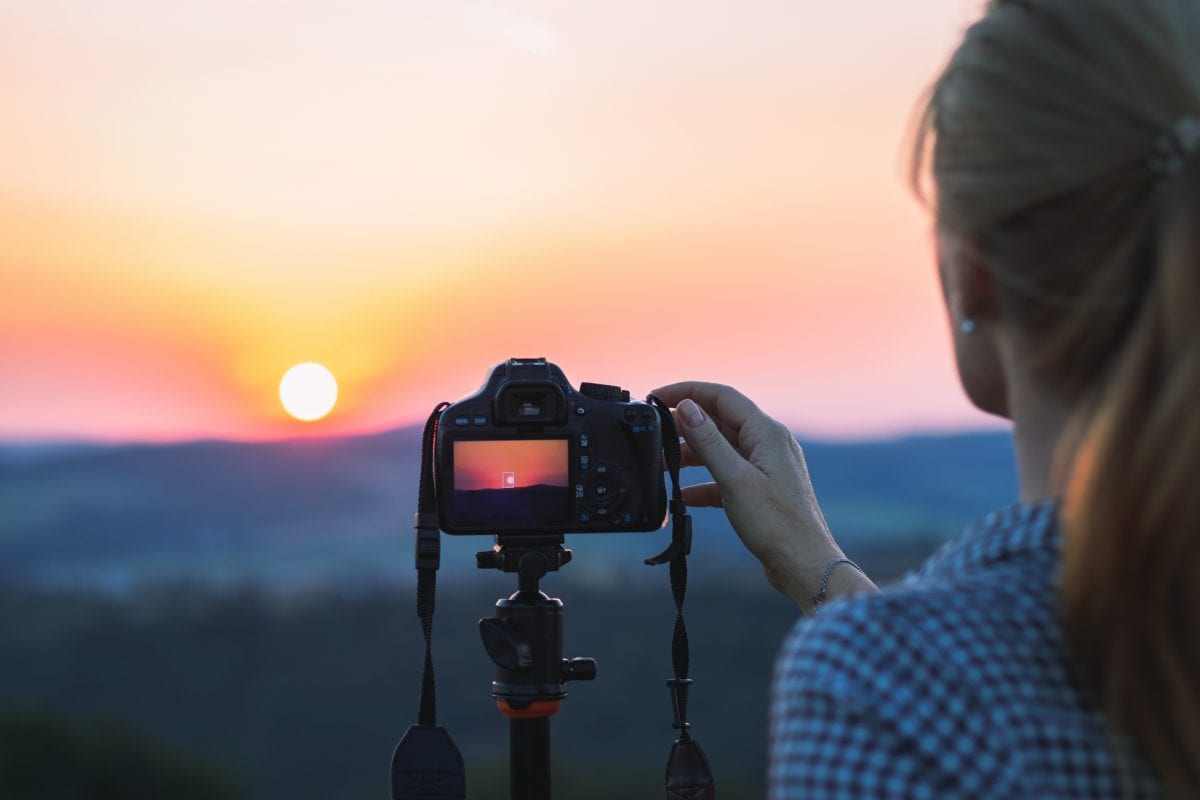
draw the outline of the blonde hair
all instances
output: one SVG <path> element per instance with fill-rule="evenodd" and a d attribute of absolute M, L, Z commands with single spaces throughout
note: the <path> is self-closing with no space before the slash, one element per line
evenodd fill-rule
<path fill-rule="evenodd" d="M 984 17 L 971 27 L 929 96 L 918 137 L 913 174 L 917 183 L 929 152 L 939 227 L 978 246 L 1000 289 L 1000 308 L 1037 345 L 1031 371 L 1074 409 L 1068 442 L 1079 448 L 1068 469 L 1061 599 L 1067 640 L 1078 672 L 1117 730 L 1130 734 L 1172 792 L 1190 796 L 1200 790 L 1200 152 L 1188 126 L 1200 123 L 1200 0 L 992 0 Z"/>

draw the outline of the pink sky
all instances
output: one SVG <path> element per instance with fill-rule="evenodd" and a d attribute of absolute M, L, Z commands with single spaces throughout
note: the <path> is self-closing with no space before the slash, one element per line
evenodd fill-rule
<path fill-rule="evenodd" d="M 981 3 L 967 0 L 807 2 L 532 2 L 162 3 L 155 0 L 15 0 L 0 8 L 0 230 L 0 438 L 182 439 L 198 436 L 250 438 L 371 430 L 415 422 L 437 402 L 471 393 L 492 364 L 510 355 L 550 357 L 573 379 L 623 384 L 639 395 L 660 384 L 691 377 L 733 383 L 806 436 L 857 437 L 996 424 L 969 406 L 957 386 L 932 261 L 929 219 L 903 185 L 904 145 L 913 105 Z M 287 419 L 275 393 L 284 370 L 302 360 L 327 364 L 340 381 L 339 406 L 317 424 Z"/>

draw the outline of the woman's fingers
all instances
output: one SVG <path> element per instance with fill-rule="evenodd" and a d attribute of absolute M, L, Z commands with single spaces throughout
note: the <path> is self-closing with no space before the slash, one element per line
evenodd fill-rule
<path fill-rule="evenodd" d="M 698 457 L 687 443 L 681 438 L 680 445 L 681 459 L 680 464 L 680 468 L 695 467 L 701 467 L 705 466 L 703 461 Z M 664 472 L 668 471 L 668 467 L 665 456 L 662 463 L 662 468 Z"/>
<path fill-rule="evenodd" d="M 689 467 L 704 466 L 703 462 L 692 450 L 685 440 L 681 442 L 681 467 Z"/>
<path fill-rule="evenodd" d="M 763 415 L 760 409 L 747 397 L 731 387 L 720 384 L 694 381 L 686 381 L 662 387 L 651 392 L 666 402 L 668 406 L 677 408 L 683 400 L 690 399 L 699 405 L 710 416 L 716 419 L 727 434 L 731 433 L 736 434 L 746 422 Z"/>
<path fill-rule="evenodd" d="M 704 466 L 703 462 L 699 459 L 688 444 L 680 436 L 680 468 L 700 466 Z M 662 461 L 662 467 L 663 471 L 668 471 L 668 466 L 665 455 Z"/>
<path fill-rule="evenodd" d="M 759 559 L 771 584 L 793 597 L 804 608 L 810 607 L 812 590 L 820 581 L 820 569 L 841 553 L 831 535 L 816 500 L 802 451 L 787 426 L 763 413 L 754 403 L 731 387 L 699 382 L 684 382 L 663 387 L 654 392 L 674 409 L 673 418 L 686 444 L 681 447 L 681 461 L 685 466 L 704 465 L 715 482 L 683 487 L 684 501 L 695 507 L 721 507 L 743 543 Z"/>
<path fill-rule="evenodd" d="M 690 507 L 723 507 L 723 502 L 720 490 L 717 484 L 711 482 L 683 487 L 682 492 L 686 505 Z"/>
<path fill-rule="evenodd" d="M 721 431 L 711 417 L 696 403 L 690 399 L 682 399 L 676 409 L 676 418 L 679 423 L 679 430 L 692 452 L 708 469 L 713 478 L 729 492 L 735 491 L 750 465 Z"/>

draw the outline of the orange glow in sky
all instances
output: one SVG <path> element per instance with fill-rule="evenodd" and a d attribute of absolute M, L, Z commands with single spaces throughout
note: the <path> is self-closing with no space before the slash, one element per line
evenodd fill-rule
<path fill-rule="evenodd" d="M 876 0 L 713 2 L 318 2 L 13 0 L 0 10 L 0 438 L 181 439 L 202 436 L 254 438 L 373 430 L 422 420 L 435 403 L 472 393 L 493 364 L 509 356 L 547 356 L 574 381 L 616 382 L 638 394 L 689 377 L 732 383 L 805 434 L 842 437 L 989 425 L 963 398 L 955 375 L 933 262 L 929 219 L 904 187 L 903 152 L 914 103 L 982 2 L 953 0 L 887 5 Z M 318 423 L 288 418 L 277 397 L 278 379 L 290 365 L 309 361 L 327 365 L 339 382 L 338 405 Z"/>

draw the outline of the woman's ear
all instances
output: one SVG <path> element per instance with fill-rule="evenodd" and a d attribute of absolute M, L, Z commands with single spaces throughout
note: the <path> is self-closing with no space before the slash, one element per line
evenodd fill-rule
<path fill-rule="evenodd" d="M 939 270 L 945 302 L 952 322 L 958 328 L 964 321 L 978 325 L 995 322 L 997 302 L 994 279 L 987 269 L 984 255 L 978 246 L 952 234 L 943 232 L 938 234 L 937 245 Z"/>
<path fill-rule="evenodd" d="M 959 377 L 965 392 L 973 404 L 983 411 L 1005 417 L 1009 416 L 1007 379 L 1004 360 L 1001 355 L 996 284 L 987 267 L 983 253 L 979 248 L 953 235 L 940 233 L 937 246 L 939 273 L 951 331 Z"/>

